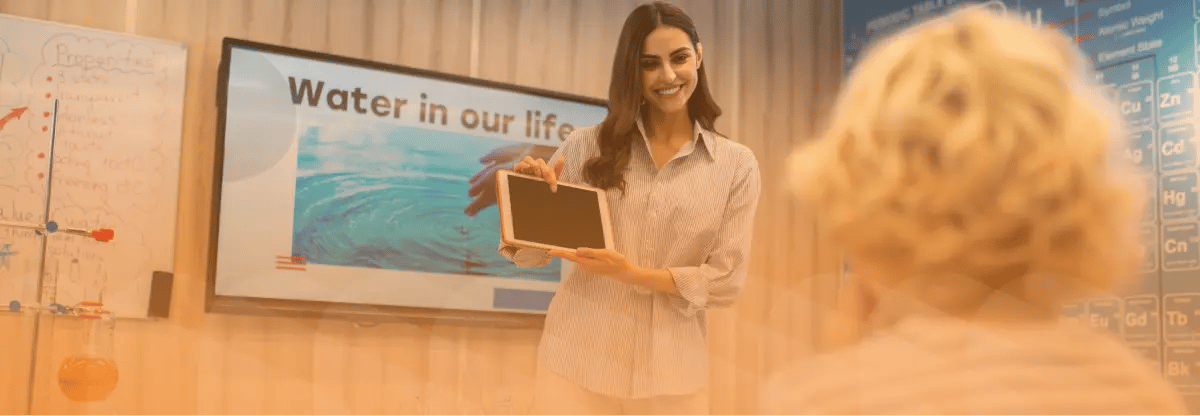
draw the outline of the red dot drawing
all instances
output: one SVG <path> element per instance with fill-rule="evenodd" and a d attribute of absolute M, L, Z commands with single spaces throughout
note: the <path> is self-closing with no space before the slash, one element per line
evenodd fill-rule
<path fill-rule="evenodd" d="M 44 174 L 43 173 L 39 173 L 38 176 L 39 179 L 44 178 Z"/>
<path fill-rule="evenodd" d="M 107 242 L 112 240 L 115 234 L 113 230 L 109 229 L 100 229 L 92 231 L 91 236 L 98 241 L 103 242 Z"/>
<path fill-rule="evenodd" d="M 43 132 L 48 131 L 48 127 L 44 126 L 42 129 Z"/>
<path fill-rule="evenodd" d="M 49 112 L 45 112 L 43 113 L 44 117 L 49 117 L 51 113 Z"/>
<path fill-rule="evenodd" d="M 47 79 L 47 81 L 51 81 L 54 79 L 50 76 L 48 76 Z"/>
<path fill-rule="evenodd" d="M 52 97 L 51 96 L 51 93 L 46 93 L 45 97 L 48 98 Z"/>
<path fill-rule="evenodd" d="M 40 159 L 45 157 L 45 154 L 44 153 L 40 153 L 36 156 Z"/>

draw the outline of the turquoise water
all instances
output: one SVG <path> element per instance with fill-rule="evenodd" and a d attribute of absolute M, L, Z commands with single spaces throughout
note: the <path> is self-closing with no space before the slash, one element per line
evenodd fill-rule
<path fill-rule="evenodd" d="M 469 178 L 483 167 L 478 158 L 497 148 L 513 142 L 409 127 L 377 125 L 360 128 L 311 127 L 301 132 L 296 187 L 293 245 L 293 255 L 308 259 L 308 263 L 423 272 L 497 276 L 545 281 L 559 281 L 559 261 L 538 269 L 519 269 L 495 252 L 500 238 L 497 207 L 491 206 L 472 218 L 463 213 L 472 198 L 468 196 Z"/>

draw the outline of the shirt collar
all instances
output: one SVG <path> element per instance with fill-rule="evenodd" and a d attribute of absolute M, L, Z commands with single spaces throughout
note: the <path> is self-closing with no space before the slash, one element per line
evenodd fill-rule
<path fill-rule="evenodd" d="M 714 133 L 703 127 L 698 121 L 694 121 L 693 125 L 694 139 L 688 144 L 684 146 L 692 146 L 704 149 L 705 154 L 712 160 L 715 160 L 715 138 L 712 137 Z M 644 127 L 642 118 L 640 116 L 636 118 L 636 125 L 641 135 L 649 148 L 648 137 Z M 697 146 L 697 144 L 702 144 L 702 146 Z"/>

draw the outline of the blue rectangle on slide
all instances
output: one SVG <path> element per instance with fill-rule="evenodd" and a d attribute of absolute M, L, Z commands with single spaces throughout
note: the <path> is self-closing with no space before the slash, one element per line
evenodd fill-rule
<path fill-rule="evenodd" d="M 534 310 L 541 311 L 546 311 L 555 292 L 502 288 L 495 288 L 493 296 L 493 308 L 500 309 Z"/>

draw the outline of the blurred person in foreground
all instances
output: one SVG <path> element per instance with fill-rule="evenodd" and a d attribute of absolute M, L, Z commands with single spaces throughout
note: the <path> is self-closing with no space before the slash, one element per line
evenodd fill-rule
<path fill-rule="evenodd" d="M 1059 319 L 1064 303 L 1121 288 L 1136 278 L 1140 256 L 1137 225 L 1141 208 L 1137 176 L 1121 155 L 1124 135 L 1118 114 L 1096 85 L 1088 64 L 1071 40 L 1054 29 L 1031 27 L 1021 21 L 976 8 L 960 10 L 908 29 L 878 44 L 857 67 L 842 92 L 830 127 L 813 144 L 789 158 L 788 172 L 793 189 L 816 208 L 855 267 L 840 328 L 846 345 L 810 362 L 799 363 L 776 374 L 762 394 L 767 413 L 878 414 L 1184 414 L 1181 398 L 1150 364 L 1115 337 Z"/>

